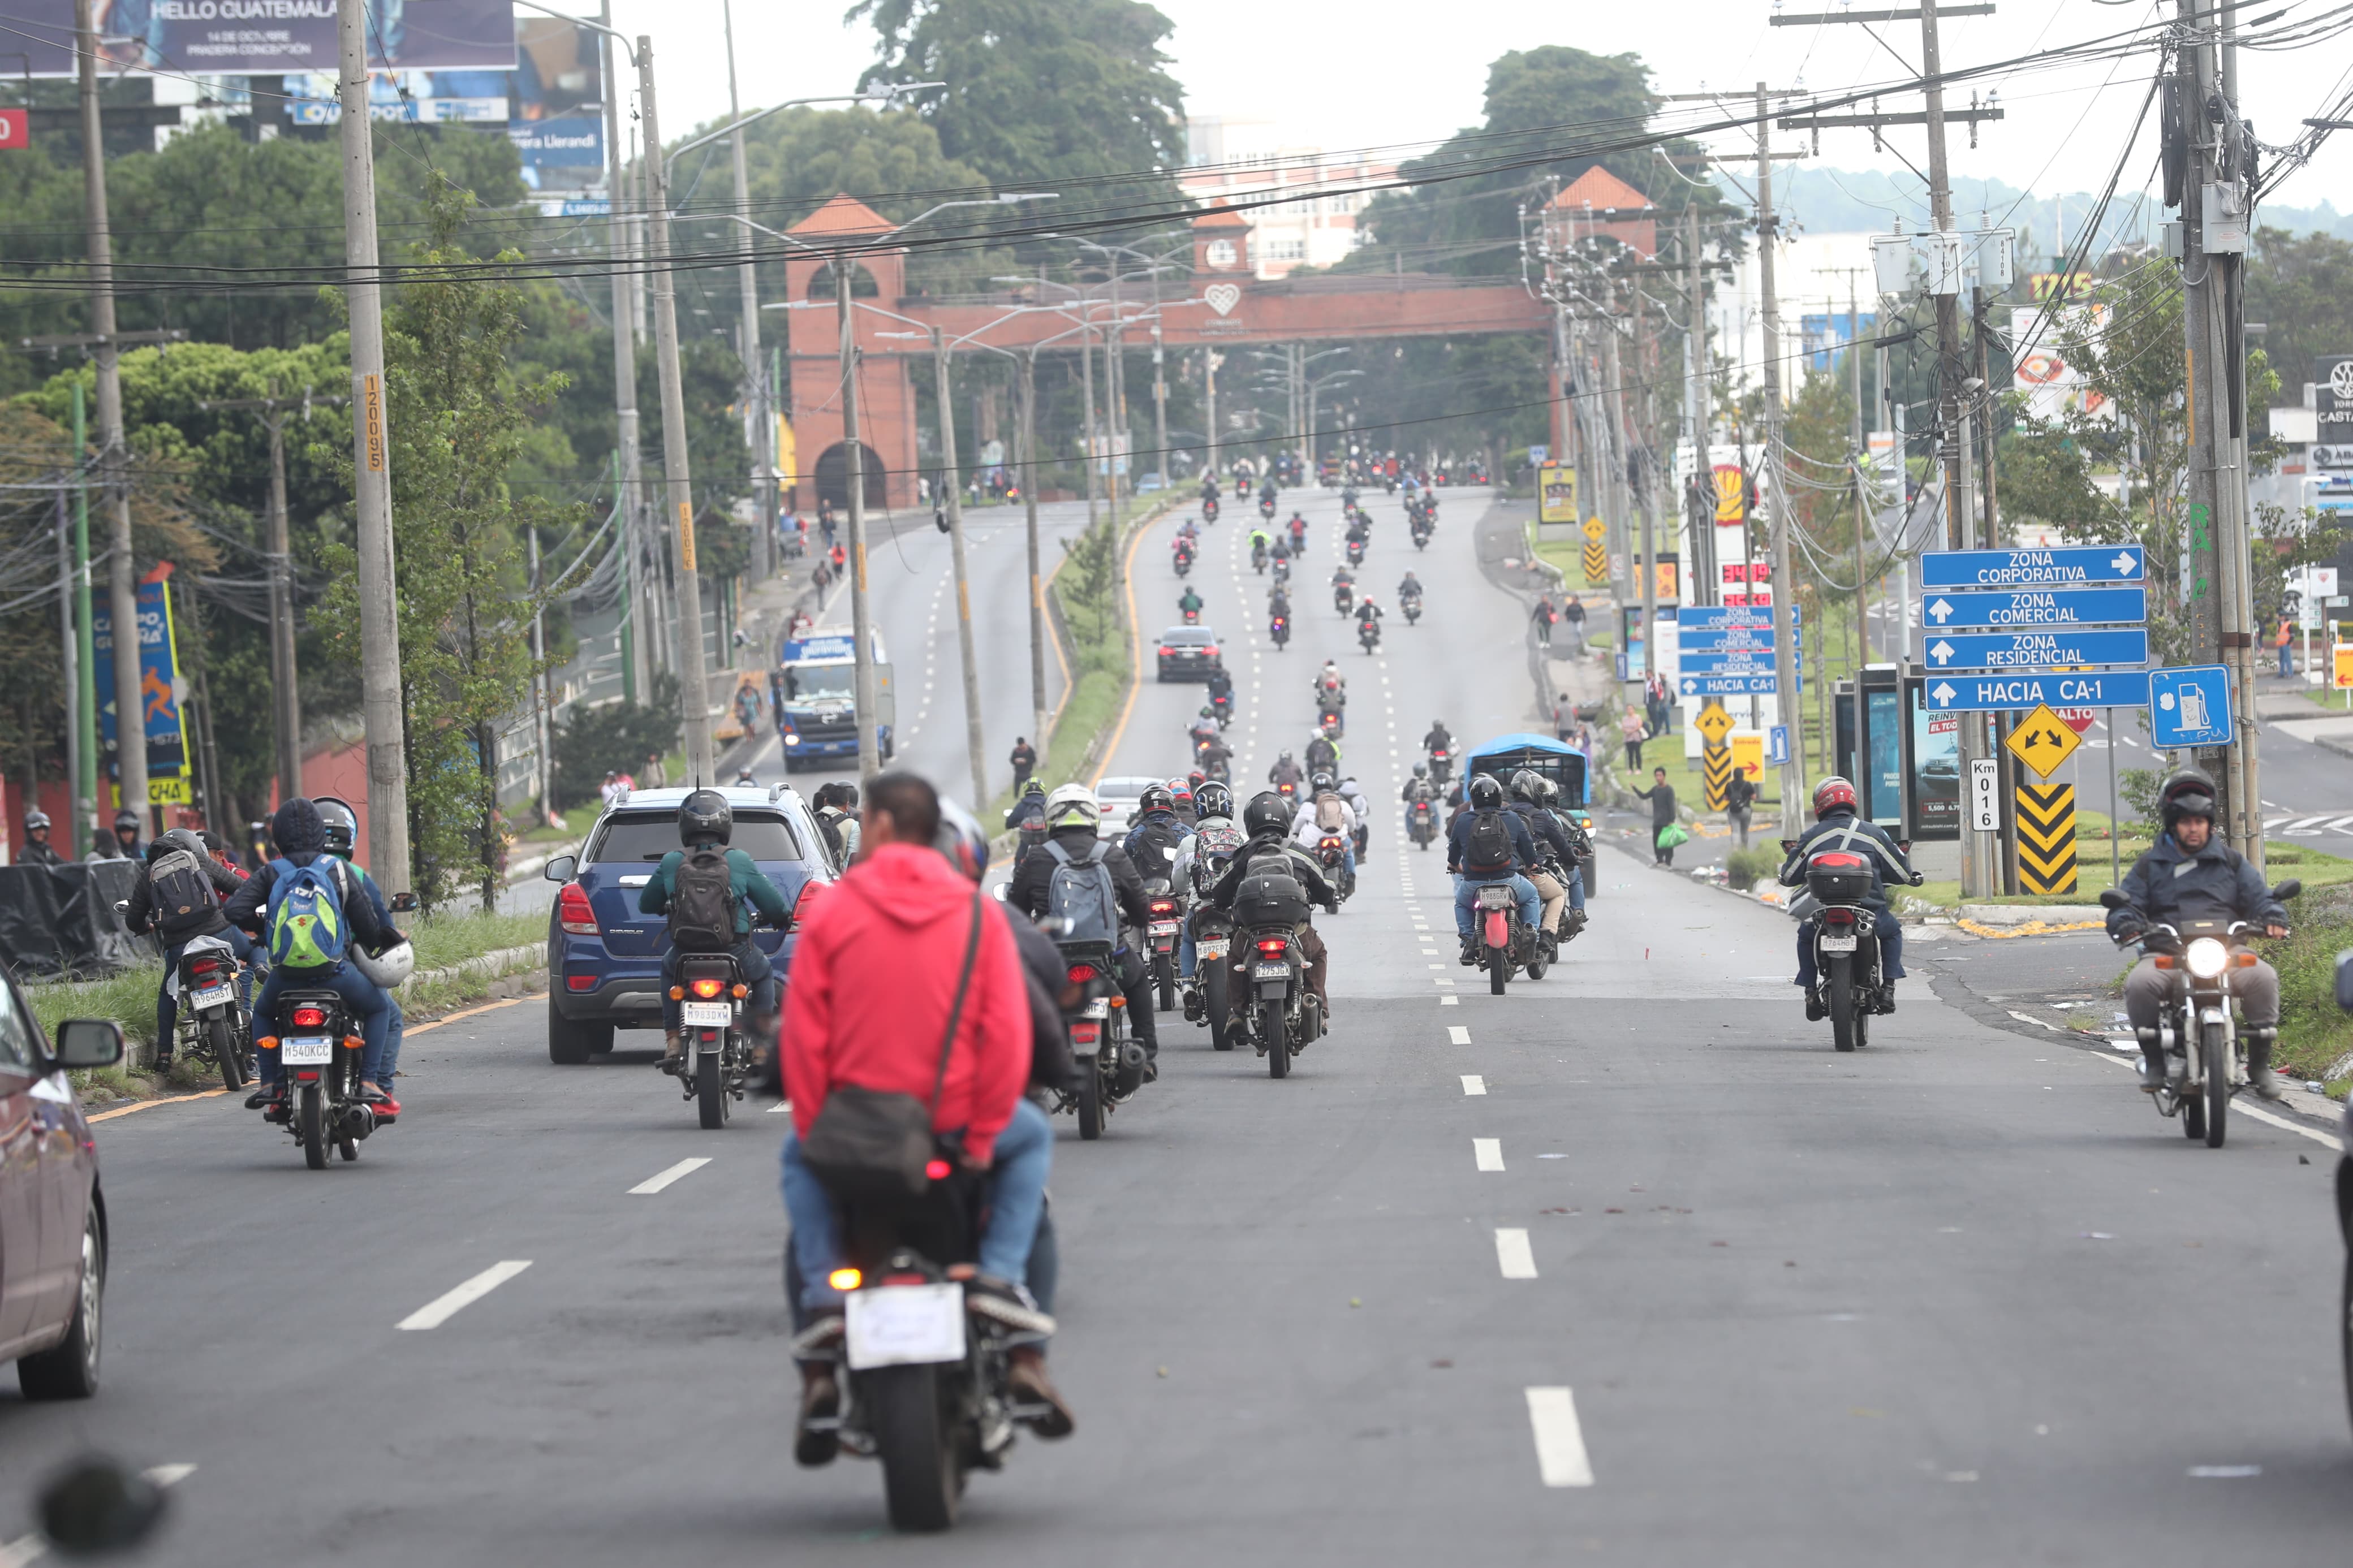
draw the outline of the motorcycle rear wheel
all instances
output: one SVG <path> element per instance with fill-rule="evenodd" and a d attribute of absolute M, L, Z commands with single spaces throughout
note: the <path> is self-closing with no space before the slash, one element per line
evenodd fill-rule
<path fill-rule="evenodd" d="M 964 1477 L 943 1406 L 937 1367 L 923 1364 L 879 1368 L 860 1374 L 860 1394 L 883 1472 L 887 1510 L 892 1527 L 905 1532 L 936 1532 L 954 1525 Z"/>
<path fill-rule="evenodd" d="M 2230 1099 L 2232 1048 L 2225 1025 L 2218 1022 L 2201 1026 L 2201 1056 L 2204 1073 L 2205 1127 L 2203 1136 L 2208 1148 L 2221 1148 L 2225 1142 Z"/>
<path fill-rule="evenodd" d="M 731 1108 L 722 1058 L 719 1053 L 698 1053 L 695 1076 L 699 1124 L 702 1130 L 720 1130 L 727 1124 Z"/>
<path fill-rule="evenodd" d="M 1158 985 L 1157 1010 L 1161 1012 L 1174 1011 L 1176 1007 L 1176 975 L 1173 960 L 1155 957 L 1155 965 Z"/>
<path fill-rule="evenodd" d="M 1826 988 L 1835 1050 L 1842 1053 L 1854 1051 L 1857 1042 L 1857 1014 L 1850 958 L 1844 955 L 1829 957 Z"/>
<path fill-rule="evenodd" d="M 1078 1062 L 1079 1083 L 1076 1093 L 1076 1108 L 1080 1135 L 1082 1141 L 1092 1141 L 1100 1138 L 1104 1128 L 1104 1106 L 1102 1070 L 1098 1058 L 1089 1058 Z"/>
<path fill-rule="evenodd" d="M 1484 950 L 1486 968 L 1489 975 L 1491 994 L 1498 996 L 1505 994 L 1508 982 L 1509 959 L 1507 948 L 1502 949 L 1489 947 Z"/>
<path fill-rule="evenodd" d="M 327 1168 L 327 1145 L 322 1089 L 314 1084 L 301 1089 L 297 1113 L 298 1137 L 308 1166 L 314 1171 Z"/>
<path fill-rule="evenodd" d="M 1280 1001 L 1260 1003 L 1260 1009 L 1264 1037 L 1268 1046 L 1269 1070 L 1271 1078 L 1280 1079 L 1288 1076 L 1290 1048 L 1285 1031 L 1286 1018 L 1284 1006 Z"/>
<path fill-rule="evenodd" d="M 1235 1040 L 1229 1023 L 1229 973 L 1225 960 L 1209 960 L 1202 988 L 1213 1050 L 1229 1052 L 1234 1049 Z"/>
<path fill-rule="evenodd" d="M 241 1087 L 245 1080 L 241 1071 L 235 1033 L 226 1019 L 216 1016 L 206 1023 L 206 1037 L 220 1071 L 225 1089 L 233 1091 Z"/>

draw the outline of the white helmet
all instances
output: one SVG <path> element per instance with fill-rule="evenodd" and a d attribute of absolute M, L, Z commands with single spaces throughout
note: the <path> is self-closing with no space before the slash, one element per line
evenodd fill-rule
<path fill-rule="evenodd" d="M 406 982 L 415 971 L 415 957 L 412 944 L 405 938 L 377 954 L 372 956 L 364 946 L 354 943 L 349 951 L 349 957 L 359 972 L 385 991 L 391 991 Z"/>
<path fill-rule="evenodd" d="M 1049 795 L 1046 805 L 1046 825 L 1050 830 L 1067 826 L 1082 826 L 1092 830 L 1097 827 L 1101 819 L 1101 807 L 1092 792 L 1084 784 L 1073 782 L 1059 787 Z"/>

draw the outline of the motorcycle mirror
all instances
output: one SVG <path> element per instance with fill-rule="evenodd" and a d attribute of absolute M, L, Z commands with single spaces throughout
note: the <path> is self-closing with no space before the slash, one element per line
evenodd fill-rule
<path fill-rule="evenodd" d="M 2102 891 L 2097 900 L 2102 908 L 2116 910 L 2127 907 L 2129 900 L 2120 889 L 2109 888 Z"/>
<path fill-rule="evenodd" d="M 1908 856 L 1913 847 L 1912 840 L 1899 840 L 1897 846 L 1899 851 Z"/>
<path fill-rule="evenodd" d="M 392 911 L 404 913 L 416 911 L 418 908 L 417 895 L 412 891 L 406 891 L 393 895 L 389 907 Z"/>
<path fill-rule="evenodd" d="M 2336 998 L 2339 1009 L 2353 1013 L 2353 950 L 2348 950 L 2338 955 L 2336 967 Z"/>
<path fill-rule="evenodd" d="M 2271 889 L 2272 896 L 2274 900 L 2284 902 L 2298 897 L 2302 890 L 2301 880 L 2296 879 L 2290 879 L 2280 883 Z"/>
<path fill-rule="evenodd" d="M 1785 853 L 1793 850 L 1797 846 L 1797 840 L 1785 838 L 1778 841 L 1781 847 Z"/>

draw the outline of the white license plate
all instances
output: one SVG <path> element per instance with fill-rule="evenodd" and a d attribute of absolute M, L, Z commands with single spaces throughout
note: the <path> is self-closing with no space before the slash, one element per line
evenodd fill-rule
<path fill-rule="evenodd" d="M 724 1028 L 733 1023 L 733 1006 L 728 1002 L 702 1002 L 688 1001 L 681 1004 L 681 1024 L 687 1027 L 707 1027 Z"/>
<path fill-rule="evenodd" d="M 1289 966 L 1284 963 L 1261 963 L 1255 966 L 1255 975 L 1259 978 L 1283 978 L 1289 975 Z"/>
<path fill-rule="evenodd" d="M 1179 927 L 1176 921 L 1155 921 L 1151 923 L 1150 933 L 1153 937 L 1173 937 L 1177 934 Z"/>
<path fill-rule="evenodd" d="M 1210 940 L 1199 942 L 1198 950 L 1199 957 L 1206 960 L 1223 958 L 1228 954 L 1230 942 L 1227 940 Z"/>
<path fill-rule="evenodd" d="M 1485 910 L 1500 910 L 1513 908 L 1516 901 L 1508 892 L 1493 893 L 1482 890 L 1479 899 L 1479 907 Z"/>
<path fill-rule="evenodd" d="M 334 1042 L 329 1037 L 282 1038 L 280 1048 L 282 1063 L 287 1066 L 326 1065 L 332 1061 Z"/>
<path fill-rule="evenodd" d="M 1822 934 L 1818 940 L 1819 950 L 1825 952 L 1852 952 L 1858 949 L 1858 938 L 1854 935 Z"/>
<path fill-rule="evenodd" d="M 956 1362 L 965 1355 L 965 1312 L 962 1287 L 953 1282 L 934 1285 L 882 1287 L 853 1293 L 848 1298 L 846 1323 L 848 1365 L 855 1371 L 894 1365 Z"/>
<path fill-rule="evenodd" d="M 218 984 L 206 987 L 195 993 L 193 998 L 193 1005 L 201 1009 L 225 1004 L 232 999 L 232 988 L 226 984 Z"/>
<path fill-rule="evenodd" d="M 1103 1020 L 1107 1018 L 1109 1010 L 1109 1000 L 1104 997 L 1096 997 L 1088 1002 L 1080 1016 L 1083 1019 Z"/>

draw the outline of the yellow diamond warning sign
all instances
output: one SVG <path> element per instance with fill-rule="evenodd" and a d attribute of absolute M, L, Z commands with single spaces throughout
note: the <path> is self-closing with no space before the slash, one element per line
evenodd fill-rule
<path fill-rule="evenodd" d="M 2083 743 L 2080 735 L 2047 704 L 2038 708 L 2013 728 L 2005 743 L 2010 752 L 2039 777 L 2047 778 Z"/>
<path fill-rule="evenodd" d="M 1583 526 L 1583 532 L 1588 539 L 1597 542 L 1602 541 L 1607 535 L 1607 527 L 1603 521 L 1597 515 L 1588 518 Z"/>
<path fill-rule="evenodd" d="M 1733 728 L 1734 721 L 1721 705 L 1712 702 L 1703 709 L 1693 722 L 1711 746 L 1720 744 L 1724 737 Z"/>

